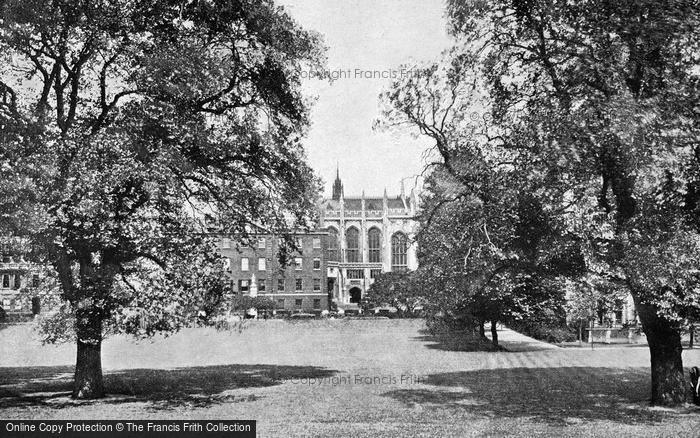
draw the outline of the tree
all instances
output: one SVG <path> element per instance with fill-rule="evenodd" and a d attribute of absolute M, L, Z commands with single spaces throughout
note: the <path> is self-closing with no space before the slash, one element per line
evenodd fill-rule
<path fill-rule="evenodd" d="M 212 217 L 221 227 L 216 230 L 239 237 L 246 244 L 250 225 L 278 234 L 308 223 L 320 185 L 307 165 L 299 140 L 308 122 L 306 103 L 300 93 L 300 71 L 323 60 L 317 35 L 305 31 L 270 0 L 216 1 L 162 1 L 154 0 L 84 1 L 2 0 L 0 28 L 0 120 L 2 148 L 0 152 L 0 227 L 4 233 L 29 239 L 33 261 L 50 263 L 58 276 L 68 323 L 74 327 L 77 353 L 73 398 L 96 398 L 104 395 L 101 368 L 101 342 L 108 333 L 123 332 L 144 336 L 175 330 L 189 324 L 198 307 L 211 306 L 227 291 L 215 236 L 209 233 Z"/>
<path fill-rule="evenodd" d="M 596 207 L 606 215 L 612 233 L 598 241 L 608 246 L 600 251 L 613 271 L 619 270 L 633 296 L 651 351 L 652 403 L 672 405 L 688 400 L 686 380 L 683 375 L 678 318 L 686 311 L 677 301 L 695 293 L 697 277 L 690 263 L 682 267 L 684 258 L 697 259 L 697 215 L 688 202 L 696 185 L 698 122 L 698 63 L 693 54 L 699 50 L 695 30 L 700 22 L 700 8 L 693 2 L 586 1 L 573 4 L 557 1 L 507 1 L 477 6 L 466 19 L 464 5 L 451 4 L 456 32 L 472 38 L 484 31 L 492 32 L 484 66 L 492 87 L 495 105 L 501 115 L 525 107 L 527 115 L 511 131 L 503 144 L 521 150 L 526 148 L 542 158 L 542 171 L 560 175 L 561 186 L 580 202 L 596 193 Z M 582 218 L 590 225 L 599 219 L 594 213 Z M 652 257 L 669 253 L 674 248 L 677 259 Z M 684 247 L 679 240 L 690 242 Z M 664 275 L 672 272 L 680 277 Z M 685 279 L 679 286 L 677 278 Z"/>
<path fill-rule="evenodd" d="M 388 272 L 382 273 L 375 278 L 373 283 L 368 290 L 367 301 L 376 306 L 389 305 L 395 307 L 399 314 L 404 314 L 411 315 L 423 304 L 425 294 L 423 290 L 424 285 L 419 275 L 416 271 L 409 271 L 407 272 Z"/>
<path fill-rule="evenodd" d="M 541 207 L 514 178 L 495 169 L 491 175 L 479 176 L 472 186 L 458 183 L 445 170 L 436 170 L 428 176 L 425 186 L 420 230 L 418 234 L 420 267 L 418 272 L 433 288 L 426 288 L 426 299 L 435 313 L 455 313 L 462 319 L 475 322 L 481 334 L 485 336 L 484 323 L 491 323 L 492 343 L 498 344 L 496 327 L 498 322 L 522 325 L 522 321 L 535 321 L 540 325 L 557 321 L 563 323 L 563 293 L 557 293 L 560 276 L 584 271 L 580 249 L 570 237 L 553 228 Z M 489 187 L 489 181 L 494 182 L 493 174 L 504 183 Z M 463 202 L 449 193 L 455 191 L 460 192 Z M 556 239 L 560 244 L 551 250 L 550 242 Z M 489 189 L 475 191 L 478 184 Z M 555 315 L 546 318 L 553 310 Z"/>
<path fill-rule="evenodd" d="M 471 2 L 448 1 L 452 33 L 459 40 L 447 64 L 435 74 L 409 79 L 394 87 L 388 96 L 393 105 L 393 115 L 415 125 L 422 133 L 435 139 L 435 147 L 449 173 L 468 185 L 465 170 L 471 163 L 461 157 L 476 144 L 510 173 L 516 174 L 560 230 L 566 230 L 584 251 L 587 267 L 602 265 L 608 280 L 624 283 L 632 295 L 651 349 L 652 400 L 654 404 L 674 405 L 688 400 L 687 384 L 683 374 L 680 337 L 681 322 L 698 303 L 698 246 L 700 242 L 698 206 L 700 162 L 699 145 L 700 71 L 698 67 L 700 8 L 695 2 L 614 1 L 590 0 L 572 3 L 558 0 Z M 471 93 L 490 117 L 478 126 L 465 123 Z M 555 249 L 561 244 L 556 238 L 542 244 Z"/>

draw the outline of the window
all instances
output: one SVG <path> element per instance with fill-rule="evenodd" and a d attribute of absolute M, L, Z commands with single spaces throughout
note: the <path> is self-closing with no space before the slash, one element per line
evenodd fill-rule
<path fill-rule="evenodd" d="M 348 269 L 347 272 L 347 278 L 350 279 L 363 279 L 364 277 L 364 270 L 360 269 Z"/>
<path fill-rule="evenodd" d="M 359 245 L 359 233 L 357 229 L 351 226 L 346 232 L 346 261 L 350 263 L 356 262 L 360 262 Z"/>
<path fill-rule="evenodd" d="M 284 279 L 282 278 L 278 278 L 277 285 L 277 290 L 280 291 L 284 291 L 285 287 L 284 283 Z"/>
<path fill-rule="evenodd" d="M 321 280 L 317 278 L 314 278 L 313 281 L 313 290 L 316 291 L 321 291 Z"/>
<path fill-rule="evenodd" d="M 258 250 L 259 249 L 265 249 L 266 247 L 266 239 L 264 238 L 258 238 L 257 243 Z"/>
<path fill-rule="evenodd" d="M 34 288 L 38 288 L 40 284 L 40 277 L 38 274 L 34 274 L 32 277 L 32 285 Z"/>
<path fill-rule="evenodd" d="M 2 279 L 2 288 L 10 288 L 10 278 L 9 274 L 3 274 Z"/>
<path fill-rule="evenodd" d="M 318 310 L 321 308 L 321 300 L 319 299 L 314 299 L 313 302 L 313 309 Z"/>
<path fill-rule="evenodd" d="M 338 254 L 338 243 L 339 243 L 337 230 L 333 228 L 329 228 L 329 236 L 327 244 L 328 254 L 328 261 L 339 261 Z"/>
<path fill-rule="evenodd" d="M 378 228 L 373 228 L 368 231 L 369 263 L 381 263 L 381 232 Z"/>
<path fill-rule="evenodd" d="M 381 274 L 382 270 L 380 269 L 371 269 L 370 272 L 370 278 L 372 279 L 376 278 Z"/>
<path fill-rule="evenodd" d="M 249 271 L 249 259 L 244 257 L 244 258 L 241 259 L 241 270 L 244 271 Z"/>
<path fill-rule="evenodd" d="M 295 244 L 299 252 L 303 252 L 303 239 L 300 237 L 296 237 L 295 240 Z"/>
<path fill-rule="evenodd" d="M 266 269 L 266 259 L 264 258 L 259 258 L 258 261 L 258 270 L 261 271 L 265 271 Z"/>
<path fill-rule="evenodd" d="M 224 270 L 227 271 L 231 271 L 231 259 L 227 257 L 223 259 L 224 265 Z"/>
<path fill-rule="evenodd" d="M 316 270 L 320 270 L 321 268 L 321 262 L 320 258 L 314 258 L 313 261 L 313 269 Z"/>
<path fill-rule="evenodd" d="M 20 289 L 21 285 L 21 275 L 19 274 L 15 274 L 14 279 L 14 289 Z"/>
<path fill-rule="evenodd" d="M 321 247 L 321 239 L 317 237 L 316 237 L 314 238 L 313 239 L 313 249 L 320 249 Z"/>
<path fill-rule="evenodd" d="M 277 307 L 283 309 L 284 309 L 285 305 L 285 300 L 283 299 L 277 299 Z"/>
<path fill-rule="evenodd" d="M 392 250 L 392 271 L 403 271 L 407 270 L 407 238 L 405 234 L 399 232 L 393 235 L 391 240 Z"/>
<path fill-rule="evenodd" d="M 4 300 L 3 298 L 3 307 L 7 309 L 9 309 L 11 307 L 11 303 L 10 299 L 5 298 Z"/>
<path fill-rule="evenodd" d="M 618 324 L 622 324 L 623 312 L 622 310 L 615 310 L 614 313 L 615 319 L 615 323 Z"/>
<path fill-rule="evenodd" d="M 238 290 L 240 294 L 248 293 L 249 291 L 249 280 L 239 280 L 238 283 Z"/>
<path fill-rule="evenodd" d="M 295 299 L 295 308 L 300 309 L 302 306 L 303 299 Z"/>
<path fill-rule="evenodd" d="M 295 290 L 297 291 L 301 291 L 303 288 L 303 282 L 301 278 L 297 278 L 295 282 Z"/>
<path fill-rule="evenodd" d="M 296 259 L 295 257 L 295 270 L 298 270 L 296 271 L 302 270 L 303 266 L 303 261 L 301 257 L 297 257 Z"/>
<path fill-rule="evenodd" d="M 258 291 L 262 292 L 266 291 L 266 280 L 264 279 L 258 279 Z"/>
<path fill-rule="evenodd" d="M 231 243 L 230 238 L 223 238 L 222 241 L 222 248 L 227 249 L 231 248 Z"/>

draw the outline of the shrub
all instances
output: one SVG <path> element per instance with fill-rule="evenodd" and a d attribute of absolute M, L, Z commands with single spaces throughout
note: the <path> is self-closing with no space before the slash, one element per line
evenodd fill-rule
<path fill-rule="evenodd" d="M 557 343 L 573 341 L 577 340 L 577 335 L 576 331 L 566 326 L 560 325 L 548 325 L 540 324 L 524 321 L 508 325 L 510 328 L 533 338 L 550 343 Z"/>
<path fill-rule="evenodd" d="M 234 298 L 232 304 L 232 310 L 237 311 L 244 311 L 253 308 L 257 309 L 258 311 L 265 310 L 271 310 L 275 309 L 275 302 L 270 299 L 262 297 L 252 297 L 245 295 L 243 296 L 239 296 Z"/>

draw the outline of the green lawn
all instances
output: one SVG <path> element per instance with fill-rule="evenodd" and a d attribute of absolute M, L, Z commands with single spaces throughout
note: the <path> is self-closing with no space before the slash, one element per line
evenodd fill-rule
<path fill-rule="evenodd" d="M 259 321 L 248 324 L 242 331 L 217 332 L 211 329 L 191 329 L 170 337 L 138 342 L 123 338 L 108 339 L 103 348 L 103 361 L 109 398 L 100 401 L 74 402 L 68 397 L 75 350 L 73 346 L 41 346 L 27 324 L 3 329 L 0 351 L 0 418 L 82 419 L 258 419 L 259 436 L 471 436 L 475 435 L 618 436 L 700 436 L 700 409 L 694 407 L 672 410 L 649 408 L 649 356 L 646 347 L 541 350 L 517 352 L 457 352 L 421 333 L 421 320 L 337 320 L 333 321 Z M 685 366 L 700 364 L 700 350 L 684 353 Z"/>

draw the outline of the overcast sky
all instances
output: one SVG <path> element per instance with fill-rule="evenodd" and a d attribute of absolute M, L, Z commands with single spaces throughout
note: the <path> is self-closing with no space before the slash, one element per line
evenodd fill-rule
<path fill-rule="evenodd" d="M 372 123 L 378 116 L 378 94 L 390 84 L 390 80 L 370 77 L 355 71 L 396 71 L 401 64 L 437 60 L 441 52 L 450 46 L 444 16 L 444 0 L 278 0 L 303 27 L 315 30 L 323 34 L 328 50 L 328 70 L 343 71 L 345 76 L 331 83 L 316 79 L 308 79 L 305 88 L 319 98 L 313 109 L 311 130 L 305 143 L 311 165 L 324 180 L 326 196 L 330 194 L 330 186 L 335 177 L 336 161 L 339 165 L 346 196 L 357 195 L 364 189 L 367 195 L 380 195 L 386 186 L 390 195 L 398 195 L 400 179 L 414 176 L 422 170 L 421 154 L 430 144 L 427 139 L 415 139 L 407 133 L 396 134 L 372 131 Z M 406 180 L 406 186 L 409 191 L 413 180 Z"/>

